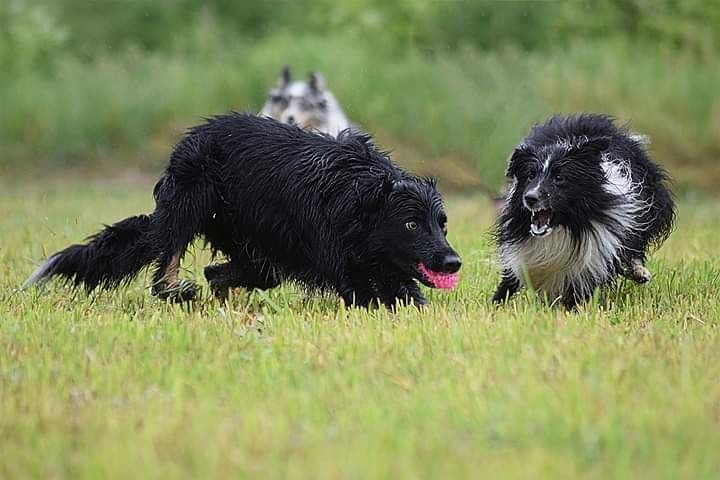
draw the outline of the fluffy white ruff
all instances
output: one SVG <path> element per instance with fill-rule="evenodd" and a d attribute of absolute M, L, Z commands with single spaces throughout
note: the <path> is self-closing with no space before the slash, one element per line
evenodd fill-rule
<path fill-rule="evenodd" d="M 616 197 L 617 203 L 606 212 L 610 220 L 609 225 L 592 220 L 591 227 L 579 241 L 574 240 L 566 227 L 559 226 L 543 237 L 529 237 L 520 243 L 507 243 L 501 246 L 501 263 L 524 285 L 529 281 L 532 287 L 553 301 L 572 289 L 579 295 L 590 295 L 595 287 L 613 279 L 617 273 L 617 268 L 626 248 L 625 241 L 642 230 L 644 226 L 637 221 L 650 205 L 640 199 L 641 183 L 633 182 L 629 166 L 625 161 L 605 159 L 602 165 L 606 178 L 605 189 Z"/>

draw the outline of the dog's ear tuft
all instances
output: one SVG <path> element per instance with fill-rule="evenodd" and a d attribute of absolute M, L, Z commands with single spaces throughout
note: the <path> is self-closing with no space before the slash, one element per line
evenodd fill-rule
<path fill-rule="evenodd" d="M 376 177 L 368 182 L 363 181 L 355 184 L 356 194 L 364 214 L 372 214 L 380 210 L 385 204 L 389 196 L 398 184 L 390 175 L 384 174 L 380 178 Z"/>
<path fill-rule="evenodd" d="M 310 72 L 309 77 L 309 85 L 312 91 L 316 93 L 319 93 L 324 91 L 326 87 L 326 83 L 324 77 L 320 73 L 316 72 Z"/>
<path fill-rule="evenodd" d="M 278 80 L 278 87 L 282 88 L 288 86 L 292 79 L 290 68 L 287 64 L 282 68 L 280 76 Z"/>

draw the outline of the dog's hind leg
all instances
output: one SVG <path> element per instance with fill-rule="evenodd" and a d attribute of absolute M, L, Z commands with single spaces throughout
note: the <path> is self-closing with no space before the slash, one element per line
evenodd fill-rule
<path fill-rule="evenodd" d="M 192 209 L 183 208 L 181 203 L 178 208 L 169 208 L 164 205 L 159 204 L 155 212 L 160 219 L 154 233 L 155 237 L 155 242 L 161 252 L 153 279 L 152 294 L 162 299 L 181 302 L 193 300 L 200 290 L 195 282 L 179 279 L 179 271 L 182 258 L 187 248 L 202 230 L 203 219 Z"/>
<path fill-rule="evenodd" d="M 520 288 L 520 283 L 511 272 L 512 271 L 507 270 L 502 273 L 502 279 L 495 292 L 492 298 L 492 303 L 502 303 L 506 301 L 516 293 Z"/>
<path fill-rule="evenodd" d="M 178 250 L 170 256 L 169 260 L 166 260 L 166 256 L 161 257 L 160 263 L 154 277 L 152 289 L 152 293 L 160 299 L 180 302 L 191 301 L 197 296 L 199 289 L 195 282 L 188 280 L 180 280 L 178 276 L 181 260 L 184 250 Z"/>
<path fill-rule="evenodd" d="M 625 274 L 626 277 L 630 279 L 639 284 L 647 283 L 652 279 L 652 275 L 648 268 L 644 264 L 643 260 L 639 258 L 632 258 L 628 263 Z"/>
<path fill-rule="evenodd" d="M 217 181 L 214 177 L 215 162 L 205 151 L 209 148 L 200 137 L 187 137 L 175 147 L 167 171 L 155 187 L 154 194 L 156 202 L 153 242 L 160 254 L 153 280 L 152 293 L 160 298 L 175 301 L 188 301 L 194 299 L 200 290 L 194 282 L 179 279 L 178 274 L 181 260 L 187 248 L 199 234 L 204 233 L 213 213 L 217 199 Z"/>
<path fill-rule="evenodd" d="M 211 289 L 217 298 L 224 301 L 227 297 L 230 288 L 241 287 L 249 290 L 256 289 L 266 290 L 277 287 L 280 283 L 280 278 L 268 260 L 247 258 L 242 260 L 234 258 L 229 262 L 218 264 L 208 265 L 204 270 L 205 276 L 210 284 Z"/>

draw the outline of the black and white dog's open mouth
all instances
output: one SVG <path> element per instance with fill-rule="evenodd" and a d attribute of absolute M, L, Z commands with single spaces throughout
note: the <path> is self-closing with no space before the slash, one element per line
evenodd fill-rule
<path fill-rule="evenodd" d="M 540 237 L 551 233 L 552 229 L 551 225 L 552 215 L 552 210 L 548 209 L 539 209 L 535 210 L 531 210 L 531 221 L 530 232 L 533 236 Z"/>

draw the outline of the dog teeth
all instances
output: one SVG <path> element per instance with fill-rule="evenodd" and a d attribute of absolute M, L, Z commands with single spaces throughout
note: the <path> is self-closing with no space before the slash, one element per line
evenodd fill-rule
<path fill-rule="evenodd" d="M 549 227 L 546 225 L 537 225 L 533 223 L 532 225 L 531 223 L 531 233 L 535 236 L 542 236 L 548 233 Z"/>

